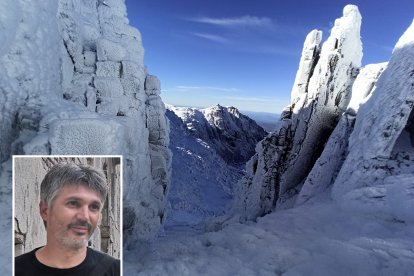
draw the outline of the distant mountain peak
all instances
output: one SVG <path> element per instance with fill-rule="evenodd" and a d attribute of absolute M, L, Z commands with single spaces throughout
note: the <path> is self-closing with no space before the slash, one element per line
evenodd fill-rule
<path fill-rule="evenodd" d="M 211 107 L 203 109 L 176 107 L 167 104 L 167 108 L 177 114 L 183 121 L 191 132 L 199 138 L 212 145 L 223 158 L 225 160 L 232 163 L 243 163 L 249 159 L 253 154 L 256 143 L 263 139 L 267 132 L 253 120 L 239 112 L 237 108 L 233 107 L 225 107 L 218 104 Z"/>

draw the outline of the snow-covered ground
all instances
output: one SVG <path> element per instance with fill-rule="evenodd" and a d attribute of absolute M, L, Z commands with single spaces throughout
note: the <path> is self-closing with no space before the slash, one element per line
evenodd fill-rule
<path fill-rule="evenodd" d="M 413 275 L 414 267 L 414 221 L 404 222 L 384 214 L 352 212 L 327 199 L 322 199 L 316 204 L 309 204 L 287 210 L 275 212 L 248 224 L 231 223 L 220 231 L 196 235 L 184 234 L 170 238 L 159 239 L 152 243 L 140 245 L 124 252 L 124 275 L 295 275 Z M 407 185 L 412 185 L 414 177 L 405 179 Z M 370 209 L 367 202 L 366 209 Z"/>

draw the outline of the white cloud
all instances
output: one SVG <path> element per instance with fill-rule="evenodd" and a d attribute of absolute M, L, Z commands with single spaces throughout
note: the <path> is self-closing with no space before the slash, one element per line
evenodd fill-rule
<path fill-rule="evenodd" d="M 272 102 L 276 102 L 281 101 L 275 98 L 267 97 L 244 97 L 238 96 L 240 97 L 234 96 L 226 96 L 221 98 L 224 98 L 222 99 L 230 100 L 248 102 L 262 102 L 267 103 Z"/>
<path fill-rule="evenodd" d="M 180 85 L 182 86 L 177 86 L 176 85 L 175 90 L 183 92 L 200 91 L 211 91 L 230 92 L 240 92 L 241 90 L 237 88 L 226 88 L 222 87 L 204 86 L 186 86 Z"/>
<path fill-rule="evenodd" d="M 202 33 L 192 33 L 192 35 L 206 39 L 212 41 L 225 44 L 230 42 L 229 40 L 221 36 L 212 34 Z"/>
<path fill-rule="evenodd" d="M 189 19 L 190 21 L 220 26 L 227 27 L 241 27 L 239 26 L 246 27 L 273 27 L 272 19 L 265 17 L 259 17 L 247 15 L 246 16 L 229 18 L 220 18 L 204 17 L 200 17 Z"/>

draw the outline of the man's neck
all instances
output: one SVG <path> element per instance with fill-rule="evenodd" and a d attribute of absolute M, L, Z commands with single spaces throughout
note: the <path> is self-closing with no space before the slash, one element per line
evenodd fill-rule
<path fill-rule="evenodd" d="M 47 244 L 35 252 L 36 257 L 38 261 L 45 265 L 56 268 L 63 269 L 71 268 L 76 266 L 80 264 L 85 260 L 86 256 L 87 248 L 85 247 L 77 249 L 73 249 L 62 246 L 52 246 Z"/>

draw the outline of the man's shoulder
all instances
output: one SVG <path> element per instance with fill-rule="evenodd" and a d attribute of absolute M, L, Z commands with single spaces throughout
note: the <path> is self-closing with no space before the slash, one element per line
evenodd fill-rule
<path fill-rule="evenodd" d="M 34 256 L 35 256 L 34 253 L 38 248 L 35 249 L 31 251 L 20 255 L 15 257 L 15 264 L 25 263 L 31 260 L 33 260 Z"/>
<path fill-rule="evenodd" d="M 89 254 L 94 258 L 105 259 L 109 261 L 118 261 L 120 260 L 113 257 L 108 254 L 97 250 L 90 247 L 88 247 L 87 250 L 87 254 Z"/>
<path fill-rule="evenodd" d="M 36 275 L 36 271 L 34 271 L 38 268 L 36 267 L 35 252 L 38 248 L 37 248 L 33 250 L 15 257 L 14 261 L 15 275 Z"/>
<path fill-rule="evenodd" d="M 120 260 L 113 257 L 107 254 L 88 247 L 87 252 L 88 255 L 90 259 L 101 273 L 100 275 L 106 275 L 110 276 L 115 275 L 120 275 Z"/>

